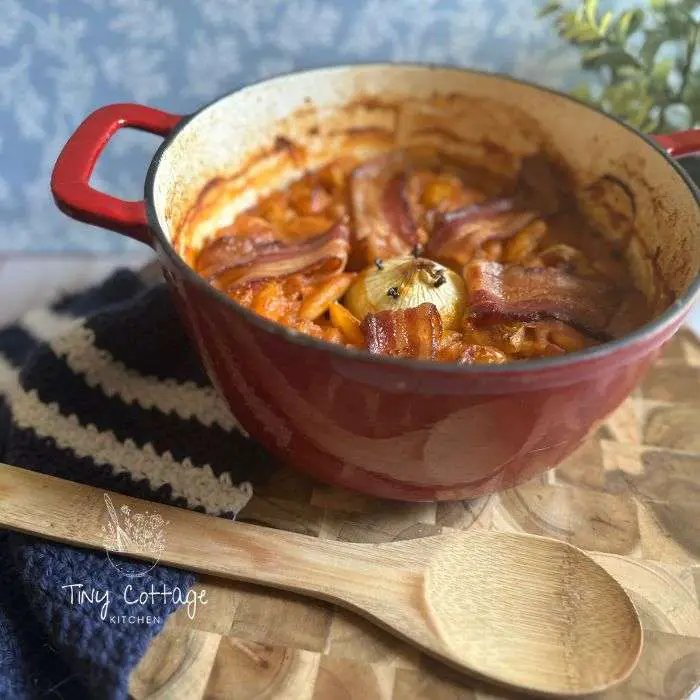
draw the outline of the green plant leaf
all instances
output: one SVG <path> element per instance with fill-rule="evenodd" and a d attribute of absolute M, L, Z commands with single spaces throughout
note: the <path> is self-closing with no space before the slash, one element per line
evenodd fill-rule
<path fill-rule="evenodd" d="M 616 13 L 600 10 L 600 0 L 576 0 L 567 6 L 567 0 L 550 0 L 540 9 L 540 16 L 554 15 L 554 26 L 561 37 L 581 52 L 581 65 L 593 77 L 589 84 L 579 85 L 571 91 L 574 96 L 614 114 L 646 132 L 656 129 L 666 131 L 681 123 L 700 126 L 700 0 L 646 0 L 647 12 L 636 4 L 638 0 L 627 0 L 629 9 Z"/>
<path fill-rule="evenodd" d="M 700 0 L 681 0 L 679 6 L 685 11 L 690 14 L 699 9 L 700 7 Z"/>
<path fill-rule="evenodd" d="M 644 124 L 648 121 L 650 111 L 653 107 L 654 103 L 652 98 L 647 95 L 647 96 L 641 98 L 639 104 L 629 116 L 628 121 L 634 126 L 641 129 Z"/>
<path fill-rule="evenodd" d="M 668 4 L 665 9 L 663 22 L 666 32 L 670 39 L 680 39 L 688 36 L 693 29 L 693 23 L 688 18 L 686 14 L 678 7 Z"/>
<path fill-rule="evenodd" d="M 581 27 L 568 30 L 562 37 L 577 45 L 586 45 L 590 48 L 594 48 L 602 43 L 602 39 L 596 30 L 589 27 Z"/>
<path fill-rule="evenodd" d="M 597 20 L 598 0 L 584 0 L 582 7 L 583 7 L 585 12 L 585 16 L 588 22 L 591 27 L 596 28 L 597 24 Z"/>
<path fill-rule="evenodd" d="M 618 76 L 624 79 L 638 79 L 640 76 L 640 71 L 641 69 L 635 66 L 627 65 L 621 67 L 617 69 Z"/>
<path fill-rule="evenodd" d="M 600 43 L 601 38 L 597 30 L 589 25 L 585 22 L 579 22 L 573 21 L 560 31 L 560 36 L 564 39 L 576 44 L 596 43 Z"/>
<path fill-rule="evenodd" d="M 558 0 L 551 0 L 543 6 L 540 9 L 537 13 L 537 18 L 543 18 L 560 11 L 563 7 L 563 4 Z"/>
<path fill-rule="evenodd" d="M 655 57 L 663 43 L 669 40 L 668 34 L 665 27 L 661 26 L 645 32 L 645 39 L 639 54 L 640 61 L 649 69 L 653 66 Z"/>
<path fill-rule="evenodd" d="M 581 29 L 577 24 L 572 24 L 564 30 L 560 32 L 560 37 L 568 41 L 574 41 L 579 36 Z"/>
<path fill-rule="evenodd" d="M 669 57 L 661 60 L 655 63 L 651 72 L 651 79 L 657 81 L 662 81 L 666 83 L 674 67 L 674 59 Z"/>
<path fill-rule="evenodd" d="M 683 97 L 685 103 L 694 115 L 697 114 L 697 120 L 700 120 L 700 72 L 696 71 L 689 76 Z"/>
<path fill-rule="evenodd" d="M 636 118 L 637 114 L 641 112 L 641 107 L 650 101 L 646 89 L 645 80 L 626 80 L 621 82 L 609 85 L 604 88 L 601 101 L 605 109 L 621 118 L 628 120 L 632 120 Z"/>
<path fill-rule="evenodd" d="M 659 127 L 659 114 L 653 115 L 649 114 L 647 118 L 646 122 L 640 126 L 640 130 L 646 133 L 650 133 L 657 132 Z"/>
<path fill-rule="evenodd" d="M 563 11 L 557 18 L 555 22 L 556 26 L 560 33 L 568 28 L 575 26 L 576 22 L 575 13 L 571 11 Z"/>
<path fill-rule="evenodd" d="M 622 42 L 626 41 L 628 37 L 638 30 L 644 22 L 645 14 L 643 10 L 638 8 L 634 10 L 624 12 L 620 15 L 616 24 L 616 34 L 618 39 Z"/>
<path fill-rule="evenodd" d="M 628 34 L 628 36 L 634 33 L 644 25 L 646 15 L 644 11 L 640 8 L 636 8 L 632 13 L 632 20 L 631 18 Z"/>
<path fill-rule="evenodd" d="M 600 35 L 604 36 L 607 32 L 610 27 L 612 20 L 614 16 L 612 12 L 608 11 L 604 13 L 601 19 L 598 29 Z"/>
<path fill-rule="evenodd" d="M 604 47 L 584 53 L 581 60 L 583 67 L 587 69 L 599 69 L 605 66 L 617 69 L 627 66 L 639 69 L 641 66 L 637 60 L 623 49 L 619 47 Z"/>

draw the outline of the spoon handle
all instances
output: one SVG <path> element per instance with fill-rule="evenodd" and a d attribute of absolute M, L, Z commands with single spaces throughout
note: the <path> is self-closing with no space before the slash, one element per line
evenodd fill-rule
<path fill-rule="evenodd" d="M 147 561 L 157 561 L 192 571 L 304 593 L 333 602 L 351 605 L 366 597 L 368 591 L 377 589 L 377 577 L 383 577 L 383 590 L 401 583 L 391 562 L 393 557 L 389 547 L 323 540 L 299 534 L 230 521 L 175 507 L 148 502 L 0 463 L 0 526 L 63 543 L 99 550 L 104 550 Z M 165 523 L 159 526 L 157 519 L 150 521 L 162 534 L 164 548 L 159 552 L 144 548 L 131 537 L 118 536 L 128 514 L 121 510 L 126 505 L 133 514 L 159 515 Z M 117 531 L 119 546 L 110 545 L 105 536 L 110 523 Z M 105 506 L 106 500 L 115 506 L 110 509 Z"/>

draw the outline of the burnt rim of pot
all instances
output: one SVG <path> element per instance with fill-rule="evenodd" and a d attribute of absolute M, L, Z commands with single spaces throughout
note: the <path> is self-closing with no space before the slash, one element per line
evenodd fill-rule
<path fill-rule="evenodd" d="M 145 203 L 149 225 L 167 256 L 180 271 L 206 294 L 224 305 L 254 325 L 293 344 L 312 348 L 340 358 L 423 372 L 473 374 L 520 375 L 539 370 L 548 370 L 586 364 L 630 347 L 643 344 L 662 332 L 690 307 L 700 291 L 700 273 L 684 292 L 658 317 L 620 338 L 584 350 L 553 357 L 530 359 L 496 365 L 460 364 L 377 355 L 319 340 L 266 319 L 234 301 L 211 285 L 183 260 L 161 228 L 154 205 L 153 186 L 161 160 L 166 150 L 184 128 L 200 114 L 223 99 L 235 94 L 294 75 L 321 73 L 325 74 L 356 68 L 413 68 L 467 73 L 499 79 L 529 87 L 575 103 L 616 123 L 636 135 L 650 147 L 663 156 L 680 176 L 694 197 L 696 205 L 700 207 L 700 191 L 686 171 L 652 139 L 615 116 L 603 112 L 573 96 L 548 87 L 500 73 L 440 64 L 411 62 L 379 62 L 369 63 L 338 64 L 302 71 L 293 71 L 257 81 L 234 91 L 223 94 L 189 115 L 185 115 L 156 151 L 147 171 L 144 189 Z"/>

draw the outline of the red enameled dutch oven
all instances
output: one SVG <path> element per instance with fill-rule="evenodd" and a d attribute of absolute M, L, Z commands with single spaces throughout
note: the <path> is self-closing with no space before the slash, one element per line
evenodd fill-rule
<path fill-rule="evenodd" d="M 79 126 L 62 151 L 53 172 L 52 191 L 59 208 L 73 218 L 119 232 L 154 247 L 186 327 L 211 378 L 245 430 L 286 462 L 322 480 L 381 497 L 408 500 L 447 500 L 468 498 L 516 484 L 560 463 L 634 388 L 664 344 L 682 323 L 700 289 L 700 194 L 672 157 L 700 151 L 700 131 L 650 139 L 618 121 L 563 94 L 498 75 L 451 68 L 382 64 L 324 69 L 275 78 L 226 95 L 186 118 L 136 104 L 109 105 L 93 113 Z M 600 229 L 623 241 L 637 280 L 658 307 L 654 320 L 619 340 L 567 356 L 495 366 L 463 366 L 379 357 L 327 344 L 276 325 L 237 305 L 197 276 L 186 262 L 193 249 L 259 195 L 349 150 L 365 155 L 408 143 L 435 144 L 504 174 L 514 173 L 524 154 L 546 150 L 566 163 L 581 208 Z M 113 134 L 125 126 L 165 136 L 147 172 L 144 201 L 124 202 L 90 187 L 89 179 L 97 158 Z"/>

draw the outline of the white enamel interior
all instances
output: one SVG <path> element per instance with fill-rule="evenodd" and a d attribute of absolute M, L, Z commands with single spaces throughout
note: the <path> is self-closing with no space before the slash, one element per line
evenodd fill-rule
<path fill-rule="evenodd" d="M 658 305 L 663 302 L 652 274 L 653 255 L 664 284 L 676 295 L 684 293 L 700 271 L 700 210 L 690 189 L 669 162 L 635 133 L 611 119 L 565 97 L 501 77 L 458 70 L 413 66 L 376 65 L 325 69 L 276 78 L 229 95 L 205 109 L 185 126 L 164 152 L 153 182 L 154 204 L 160 226 L 172 243 L 179 229 L 183 229 L 176 246 L 186 259 L 188 249 L 196 248 L 219 227 L 230 224 L 236 213 L 250 204 L 262 191 L 282 185 L 302 172 L 337 156 L 348 145 L 348 130 L 375 128 L 375 137 L 355 140 L 354 148 L 372 152 L 401 145 L 430 142 L 504 174 L 514 174 L 523 155 L 541 150 L 558 153 L 572 170 L 581 205 L 609 236 L 622 236 L 631 225 L 637 235 L 628 252 L 640 285 Z M 254 171 L 237 176 L 253 154 L 271 147 L 279 135 L 304 146 L 306 157 L 295 165 L 287 155 L 276 153 L 260 160 Z M 201 191 L 214 178 L 229 179 L 211 198 L 206 216 L 194 225 L 185 218 Z M 438 127 L 444 135 L 425 134 L 424 127 Z M 628 192 L 633 193 L 636 209 L 632 211 Z M 366 98 L 378 98 L 382 104 L 374 104 Z"/>

